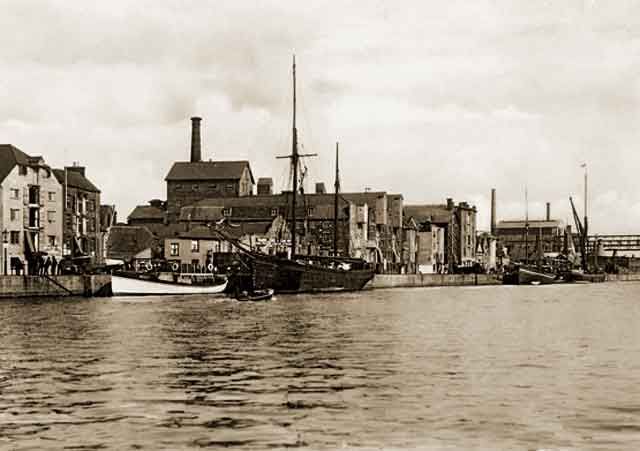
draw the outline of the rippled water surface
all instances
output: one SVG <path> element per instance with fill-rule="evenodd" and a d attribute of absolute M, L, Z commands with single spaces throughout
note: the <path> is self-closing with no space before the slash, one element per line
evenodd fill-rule
<path fill-rule="evenodd" d="M 165 449 L 178 450 L 229 447 L 253 449 L 286 448 L 391 448 L 443 450 L 640 450 L 640 284 L 619 284 L 537 287 L 498 287 L 386 290 L 319 296 L 281 296 L 268 303 L 240 303 L 232 300 L 195 297 L 29 300 L 0 300 L 0 449 Z"/>

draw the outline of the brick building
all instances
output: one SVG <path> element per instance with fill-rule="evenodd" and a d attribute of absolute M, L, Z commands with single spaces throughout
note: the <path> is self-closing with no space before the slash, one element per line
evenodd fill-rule
<path fill-rule="evenodd" d="M 507 220 L 499 221 L 496 227 L 496 232 L 499 249 L 506 248 L 507 254 L 510 259 L 514 261 L 522 261 L 535 259 L 537 255 L 537 243 L 540 242 L 542 253 L 553 253 L 560 252 L 563 250 L 565 229 L 563 221 L 548 218 L 544 220 Z"/>
<path fill-rule="evenodd" d="M 3 239 L 3 248 L 0 257 L 2 274 L 8 274 L 19 259 L 28 272 L 33 256 L 38 252 L 44 252 L 59 259 L 62 255 L 63 215 L 62 201 L 63 197 L 63 188 L 41 156 L 30 156 L 13 145 L 0 145 L 0 227 Z"/>
<path fill-rule="evenodd" d="M 175 221 L 182 207 L 191 205 L 201 200 L 214 197 L 238 197 L 249 196 L 253 194 L 254 178 L 248 161 L 202 161 L 200 145 L 200 118 L 194 117 L 192 123 L 191 161 L 179 161 L 174 163 L 165 179 L 167 183 L 167 197 L 166 208 L 169 222 Z"/>
<path fill-rule="evenodd" d="M 63 199 L 65 199 L 63 211 L 64 216 L 63 229 L 63 254 L 73 256 L 84 255 L 92 257 L 94 263 L 102 263 L 104 253 L 102 248 L 103 244 L 100 222 L 100 191 L 86 176 L 85 167 L 75 165 L 61 169 L 53 169 L 56 178 L 63 188 Z"/>
<path fill-rule="evenodd" d="M 444 229 L 444 263 L 450 272 L 455 271 L 460 267 L 472 266 L 476 260 L 476 219 L 477 213 L 476 208 L 465 202 L 461 202 L 456 205 L 452 199 L 447 199 L 446 204 L 411 205 L 404 206 L 404 215 L 413 218 L 420 230 L 431 231 L 431 224 Z"/>

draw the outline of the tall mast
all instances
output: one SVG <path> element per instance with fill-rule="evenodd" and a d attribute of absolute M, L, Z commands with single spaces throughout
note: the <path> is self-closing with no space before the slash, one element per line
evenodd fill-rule
<path fill-rule="evenodd" d="M 340 190 L 339 171 L 339 144 L 340 143 L 336 142 L 336 162 L 334 190 L 334 227 L 333 252 L 334 256 L 338 256 L 338 194 Z"/>
<path fill-rule="evenodd" d="M 298 163 L 299 159 L 297 145 L 296 109 L 296 72 L 295 55 L 293 55 L 293 68 L 292 72 L 293 76 L 293 106 L 292 129 L 292 146 L 291 163 L 293 167 L 292 218 L 291 243 L 291 257 L 294 258 L 296 251 L 296 200 L 298 185 Z"/>
<path fill-rule="evenodd" d="M 291 257 L 293 258 L 296 252 L 296 202 L 298 186 L 298 166 L 300 157 L 315 156 L 318 154 L 304 154 L 300 155 L 298 152 L 296 118 L 296 70 L 295 55 L 293 55 L 293 68 L 292 72 L 293 78 L 293 105 L 292 128 L 292 154 L 285 156 L 279 156 L 275 158 L 289 158 L 293 167 L 292 207 L 291 247 Z"/>
<path fill-rule="evenodd" d="M 528 241 L 529 227 L 528 206 L 528 190 L 526 185 L 525 187 L 525 264 L 528 264 Z"/>
<path fill-rule="evenodd" d="M 588 235 L 588 213 L 587 209 L 588 203 L 587 198 L 588 200 L 588 190 L 587 186 L 588 186 L 587 164 L 585 162 L 582 166 L 584 169 L 584 220 L 583 224 L 584 230 L 584 234 L 583 239 L 585 243 L 585 250 L 587 245 Z"/>

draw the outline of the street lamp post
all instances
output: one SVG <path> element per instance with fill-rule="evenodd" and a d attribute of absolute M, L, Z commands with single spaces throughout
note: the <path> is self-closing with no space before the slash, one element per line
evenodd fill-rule
<path fill-rule="evenodd" d="M 4 229 L 2 233 L 3 251 L 3 274 L 6 276 L 8 273 L 7 251 L 8 245 L 8 233 L 7 229 Z"/>

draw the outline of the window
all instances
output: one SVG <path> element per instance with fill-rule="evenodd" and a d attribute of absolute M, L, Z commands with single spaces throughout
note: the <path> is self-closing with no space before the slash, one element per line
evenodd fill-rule
<path fill-rule="evenodd" d="M 52 210 L 48 211 L 47 212 L 47 220 L 49 223 L 53 223 L 55 222 L 55 218 L 56 212 Z"/>
<path fill-rule="evenodd" d="M 195 184 L 193 185 L 192 186 L 192 190 L 195 191 L 199 191 L 199 185 Z"/>
<path fill-rule="evenodd" d="M 230 208 L 223 208 L 223 216 L 224 216 L 228 217 L 232 215 L 232 209 Z"/>
<path fill-rule="evenodd" d="M 11 191 L 12 199 L 19 199 L 20 195 L 20 190 L 15 188 L 12 188 Z"/>
<path fill-rule="evenodd" d="M 20 232 L 18 231 L 11 231 L 10 234 L 10 243 L 13 244 L 20 244 Z"/>
<path fill-rule="evenodd" d="M 51 201 L 55 201 L 55 194 L 57 193 L 49 191 L 51 192 L 48 192 L 48 200 Z"/>
<path fill-rule="evenodd" d="M 175 190 L 178 191 L 182 189 L 182 185 L 180 184 L 176 184 L 175 186 Z"/>
<path fill-rule="evenodd" d="M 173 256 L 178 256 L 179 254 L 179 243 L 171 243 L 170 248 L 170 255 Z"/>
<path fill-rule="evenodd" d="M 10 209 L 10 220 L 13 221 L 17 220 L 20 210 L 18 209 Z"/>
<path fill-rule="evenodd" d="M 89 199 L 91 200 L 88 200 L 87 205 L 88 211 L 91 212 L 95 211 L 95 202 L 93 199 Z"/>
<path fill-rule="evenodd" d="M 19 168 L 19 175 L 27 175 L 27 167 L 23 165 L 20 165 Z"/>
<path fill-rule="evenodd" d="M 218 189 L 218 185 L 216 184 L 210 184 L 209 187 L 210 190 L 217 191 Z"/>
<path fill-rule="evenodd" d="M 191 252 L 199 252 L 200 248 L 199 244 L 199 240 L 192 240 L 191 243 Z"/>
<path fill-rule="evenodd" d="M 54 235 L 49 235 L 48 238 L 48 243 L 49 247 L 56 247 L 57 243 L 56 236 Z"/>
<path fill-rule="evenodd" d="M 232 184 L 228 184 L 226 187 L 226 191 L 229 192 L 233 192 L 234 190 L 234 185 Z"/>
<path fill-rule="evenodd" d="M 314 207 L 309 207 L 307 210 L 307 215 L 309 216 L 313 216 L 314 212 Z"/>
<path fill-rule="evenodd" d="M 277 216 L 278 214 L 278 208 L 276 207 L 277 208 L 272 208 L 271 211 L 271 216 Z"/>

